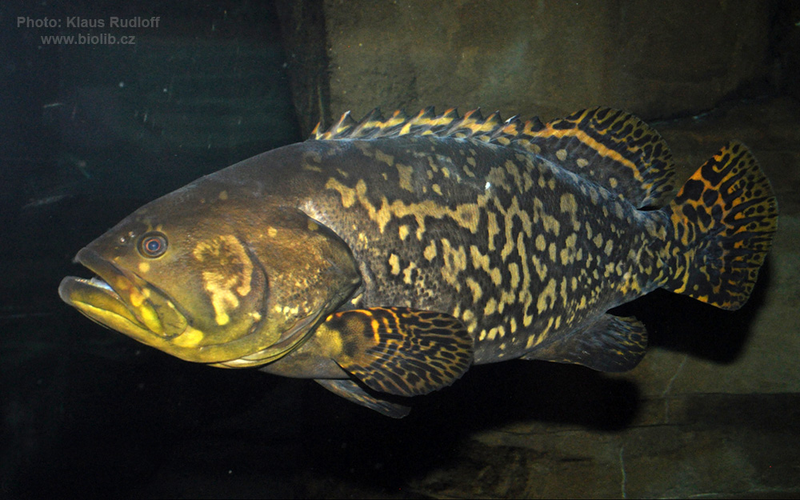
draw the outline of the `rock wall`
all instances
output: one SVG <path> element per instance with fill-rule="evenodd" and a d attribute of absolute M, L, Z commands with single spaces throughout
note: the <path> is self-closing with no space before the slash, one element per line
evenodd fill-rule
<path fill-rule="evenodd" d="M 369 0 L 330 0 L 308 3 L 323 11 L 315 31 L 326 43 L 327 61 L 315 60 L 311 69 L 307 60 L 289 70 L 306 73 L 298 81 L 318 80 L 320 71 L 327 71 L 327 85 L 321 82 L 311 97 L 303 86 L 294 100 L 307 102 L 325 98 L 333 116 L 350 109 L 357 118 L 379 105 L 384 111 L 404 106 L 410 113 L 425 106 L 475 108 L 551 118 L 588 106 L 603 105 L 624 108 L 647 119 L 692 114 L 712 108 L 727 97 L 762 93 L 771 77 L 770 29 L 776 8 L 774 2 L 690 0 L 664 2 L 591 0 L 575 2 L 467 0 L 435 3 L 416 0 L 377 2 Z M 291 33 L 314 25 L 309 18 L 284 16 L 283 22 L 292 24 Z M 289 59 L 304 52 L 297 40 L 288 40 Z M 298 107 L 299 111 L 330 118 Z"/>

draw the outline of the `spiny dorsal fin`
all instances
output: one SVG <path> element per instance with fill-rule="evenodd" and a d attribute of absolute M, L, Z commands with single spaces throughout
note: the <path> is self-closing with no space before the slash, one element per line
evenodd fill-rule
<path fill-rule="evenodd" d="M 328 131 L 322 131 L 319 125 L 313 130 L 312 139 L 324 140 L 368 139 L 394 137 L 434 135 L 438 137 L 468 138 L 505 146 L 521 148 L 551 161 L 564 168 L 593 181 L 638 207 L 663 205 L 674 189 L 674 167 L 670 151 L 658 133 L 638 118 L 628 113 L 608 108 L 587 109 L 543 125 L 537 117 L 524 122 L 515 116 L 504 122 L 497 111 L 483 119 L 479 109 L 473 110 L 460 117 L 454 107 L 441 115 L 436 115 L 433 107 L 428 107 L 411 117 L 397 110 L 388 118 L 384 118 L 377 107 L 356 123 L 347 112 Z"/>
<path fill-rule="evenodd" d="M 505 130 L 516 131 L 520 122 L 516 117 L 503 123 L 498 111 L 483 119 L 479 109 L 471 110 L 461 118 L 454 107 L 440 115 L 436 115 L 433 107 L 429 107 L 410 117 L 400 110 L 396 111 L 388 118 L 384 118 L 378 108 L 374 109 L 358 122 L 353 121 L 348 111 L 335 124 L 323 132 L 319 123 L 312 133 L 312 139 L 324 140 L 367 139 L 386 137 L 434 135 L 440 137 L 472 138 L 487 142 L 496 140 L 502 144 L 509 144 L 514 137 Z M 507 139 L 503 142 L 499 139 L 503 137 Z"/>

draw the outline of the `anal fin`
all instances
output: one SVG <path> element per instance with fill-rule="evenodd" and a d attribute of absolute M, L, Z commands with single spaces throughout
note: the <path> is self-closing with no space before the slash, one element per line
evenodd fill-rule
<path fill-rule="evenodd" d="M 539 360 L 582 365 L 602 372 L 625 372 L 638 365 L 645 353 L 647 342 L 647 332 L 644 324 L 634 317 L 621 317 L 605 314 L 600 319 L 583 330 L 575 332 L 564 338 L 557 339 L 550 342 L 545 342 L 520 359 Z"/>

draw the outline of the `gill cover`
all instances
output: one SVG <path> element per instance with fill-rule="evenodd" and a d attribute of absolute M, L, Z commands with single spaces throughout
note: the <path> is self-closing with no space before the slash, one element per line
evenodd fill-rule
<path fill-rule="evenodd" d="M 361 283 L 361 279 L 356 262 L 348 246 L 331 230 L 318 223 L 299 210 L 280 207 L 268 209 L 268 223 L 264 225 L 264 229 L 254 240 L 254 249 L 268 279 L 268 290 L 262 319 L 252 334 L 262 340 L 259 347 L 216 364 L 225 367 L 244 367 L 260 365 L 276 360 L 294 349 L 311 336 L 317 325 L 349 299 Z"/>

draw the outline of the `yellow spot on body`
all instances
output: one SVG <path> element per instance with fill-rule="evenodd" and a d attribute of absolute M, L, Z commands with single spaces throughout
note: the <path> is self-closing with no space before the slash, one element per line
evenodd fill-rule
<path fill-rule="evenodd" d="M 508 265 L 508 271 L 511 279 L 510 286 L 512 290 L 516 290 L 519 284 L 520 280 L 520 275 L 517 263 L 513 262 Z"/>
<path fill-rule="evenodd" d="M 540 234 L 536 236 L 535 242 L 535 246 L 537 250 L 541 252 L 545 251 L 546 247 L 546 241 L 543 235 L 541 234 Z"/>
<path fill-rule="evenodd" d="M 457 291 L 461 291 L 461 285 L 458 280 L 458 275 L 467 268 L 466 252 L 463 246 L 455 248 L 452 247 L 449 240 L 445 238 L 441 240 L 442 248 L 442 258 L 445 264 L 441 269 L 442 275 L 446 282 L 453 286 Z"/>
<path fill-rule="evenodd" d="M 385 153 L 379 149 L 375 148 L 374 151 L 375 155 L 375 159 L 379 161 L 387 164 L 391 167 L 394 163 L 394 157 Z"/>
<path fill-rule="evenodd" d="M 549 257 L 552 262 L 556 262 L 556 258 L 557 252 L 555 243 L 551 243 L 548 248 Z"/>
<path fill-rule="evenodd" d="M 423 255 L 428 261 L 432 261 L 436 257 L 437 253 L 436 245 L 435 241 L 431 240 L 424 250 Z"/>
<path fill-rule="evenodd" d="M 482 290 L 479 283 L 478 283 L 473 279 L 471 277 L 467 277 L 466 280 L 467 285 L 470 289 L 472 293 L 472 297 L 473 303 L 478 303 L 482 295 Z"/>
<path fill-rule="evenodd" d="M 138 266 L 138 269 L 140 273 L 147 273 L 150 269 L 150 264 L 147 262 L 140 262 Z"/>
<path fill-rule="evenodd" d="M 307 222 L 307 226 L 310 231 L 316 231 L 319 227 L 319 225 L 312 220 L 310 218 Z"/>
<path fill-rule="evenodd" d="M 624 214 L 622 206 L 619 202 L 615 202 L 615 213 L 618 218 L 623 218 Z"/>
<path fill-rule="evenodd" d="M 488 234 L 488 250 L 493 251 L 496 249 L 494 241 L 496 236 L 499 234 L 499 227 L 497 221 L 497 215 L 493 212 L 488 212 L 487 224 Z"/>
<path fill-rule="evenodd" d="M 410 262 L 408 266 L 403 270 L 404 276 L 404 283 L 408 284 L 412 284 L 412 280 L 411 277 L 413 269 L 416 268 L 416 264 L 414 262 Z"/>
<path fill-rule="evenodd" d="M 222 311 L 216 313 L 215 318 L 216 323 L 221 326 L 226 325 L 230 320 L 230 318 L 226 312 Z M 234 308 L 238 306 L 238 301 L 236 301 L 235 304 L 232 304 Z M 218 303 L 214 303 L 215 309 L 218 309 Z M 225 307 L 224 303 L 222 307 Z"/>
<path fill-rule="evenodd" d="M 581 158 L 577 160 L 576 163 L 579 167 L 583 168 L 587 166 L 589 162 L 585 159 L 583 158 Z"/>
<path fill-rule="evenodd" d="M 228 194 L 226 190 L 224 190 L 220 192 L 218 198 L 221 200 L 227 200 L 228 198 Z"/>
<path fill-rule="evenodd" d="M 541 218 L 542 225 L 547 232 L 550 232 L 558 236 L 560 232 L 560 223 L 557 218 L 547 213 L 543 203 L 539 198 L 535 198 L 533 206 L 533 221 L 538 222 Z"/>
<path fill-rule="evenodd" d="M 566 266 L 570 264 L 574 261 L 575 257 L 575 252 L 574 250 L 577 239 L 577 235 L 573 232 L 566 240 L 566 246 L 561 250 L 560 255 L 562 265 Z"/>
<path fill-rule="evenodd" d="M 442 191 L 439 185 L 437 184 L 433 184 L 431 187 L 432 190 L 437 194 L 441 196 L 442 195 Z"/>
<path fill-rule="evenodd" d="M 333 189 L 339 192 L 342 199 L 342 206 L 345 208 L 349 208 L 355 203 L 356 199 L 354 190 L 340 183 L 337 179 L 331 178 L 325 184 L 326 189 Z"/>
<path fill-rule="evenodd" d="M 556 157 L 561 161 L 565 161 L 567 157 L 567 152 L 565 149 L 561 149 L 556 152 Z"/>
<path fill-rule="evenodd" d="M 569 193 L 566 193 L 561 196 L 560 201 L 560 206 L 561 212 L 572 214 L 574 216 L 577 210 L 577 203 L 575 198 L 573 194 Z"/>
<path fill-rule="evenodd" d="M 400 239 L 404 241 L 408 235 L 409 234 L 409 230 L 407 225 L 401 225 L 398 230 Z"/>
<path fill-rule="evenodd" d="M 541 314 L 550 307 L 551 304 L 554 303 L 556 296 L 556 280 L 551 278 L 547 285 L 544 289 L 540 294 L 538 298 L 537 305 L 537 310 L 539 314 Z"/>
<path fill-rule="evenodd" d="M 487 301 L 487 302 L 484 308 L 484 316 L 488 316 L 495 313 L 497 305 L 497 304 L 496 300 L 492 297 L 490 297 Z"/>
<path fill-rule="evenodd" d="M 277 231 L 274 227 L 270 226 L 268 226 L 267 231 L 267 235 L 270 237 L 274 237 L 277 235 Z"/>
<path fill-rule="evenodd" d="M 400 188 L 413 193 L 413 187 L 411 183 L 412 175 L 413 171 L 413 167 L 399 164 L 396 165 L 398 173 L 399 180 L 399 184 Z"/>
<path fill-rule="evenodd" d="M 610 256 L 613 249 L 613 244 L 612 240 L 607 240 L 606 243 L 605 247 L 604 252 L 607 256 Z"/>
<path fill-rule="evenodd" d="M 170 341 L 171 343 L 179 347 L 187 348 L 196 347 L 201 342 L 204 337 L 204 333 L 190 326 L 181 334 Z"/>
<path fill-rule="evenodd" d="M 390 269 L 391 274 L 396 276 L 400 273 L 400 269 L 399 256 L 396 254 L 391 254 L 388 261 L 391 267 L 391 271 Z"/>

